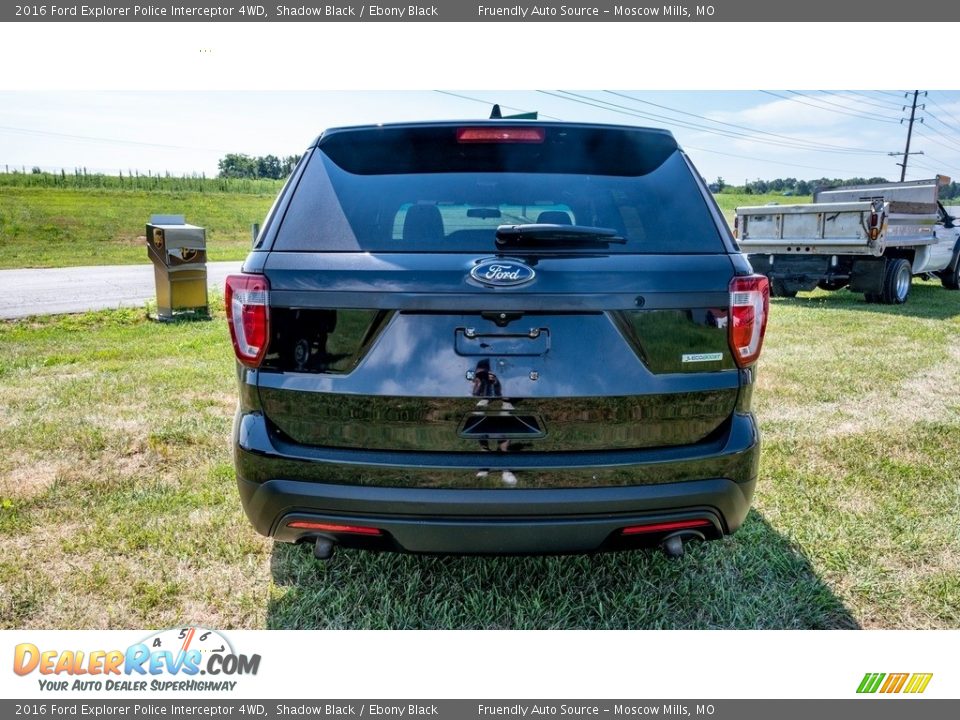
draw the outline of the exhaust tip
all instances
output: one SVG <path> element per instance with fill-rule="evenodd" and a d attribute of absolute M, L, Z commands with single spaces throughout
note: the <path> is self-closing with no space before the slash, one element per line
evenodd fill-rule
<path fill-rule="evenodd" d="M 314 557 L 319 560 L 327 561 L 331 559 L 334 553 L 336 546 L 335 542 L 329 538 L 321 537 L 317 537 L 314 546 Z"/>
<path fill-rule="evenodd" d="M 683 530 L 671 534 L 664 538 L 661 543 L 661 548 L 665 556 L 670 559 L 678 559 L 682 558 L 685 552 L 685 542 L 689 542 L 693 540 L 698 540 L 702 541 L 706 539 L 704 533 L 694 530 Z"/>

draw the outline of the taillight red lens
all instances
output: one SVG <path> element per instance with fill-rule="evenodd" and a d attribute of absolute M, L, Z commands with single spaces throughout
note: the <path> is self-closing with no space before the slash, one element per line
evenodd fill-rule
<path fill-rule="evenodd" d="M 461 143 L 542 143 L 545 139 L 545 128 L 519 127 L 468 127 L 457 129 L 457 140 Z"/>
<path fill-rule="evenodd" d="M 287 523 L 288 527 L 299 529 L 304 529 L 337 533 L 342 533 L 372 536 L 381 536 L 382 532 L 380 529 L 373 527 L 344 525 L 331 523 L 326 523 L 307 521 L 292 521 Z"/>
<path fill-rule="evenodd" d="M 729 342 L 735 361 L 739 367 L 745 367 L 755 362 L 760 355 L 769 312 L 769 280 L 761 274 L 734 278 L 730 284 Z"/>
<path fill-rule="evenodd" d="M 245 275 L 229 275 L 226 280 L 225 291 L 226 310 L 232 341 L 237 359 L 243 364 L 249 367 L 258 367 L 266 354 L 269 338 L 269 283 L 266 277 L 259 275 Z"/>
<path fill-rule="evenodd" d="M 624 535 L 630 535 L 665 532 L 700 527 L 712 526 L 711 522 L 705 519 L 692 519 L 688 520 L 683 520 L 640 525 L 624 527 L 620 532 Z"/>

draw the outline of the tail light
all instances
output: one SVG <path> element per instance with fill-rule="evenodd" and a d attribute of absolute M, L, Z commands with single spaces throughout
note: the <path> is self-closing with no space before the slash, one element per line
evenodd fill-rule
<path fill-rule="evenodd" d="M 730 301 L 729 342 L 735 361 L 739 367 L 745 367 L 756 361 L 761 351 L 769 310 L 769 282 L 767 277 L 760 275 L 752 275 L 741 277 L 735 277 L 730 284 Z"/>
<path fill-rule="evenodd" d="M 880 214 L 876 211 L 872 211 L 869 217 L 869 234 L 870 240 L 875 241 L 879 237 L 880 231 Z"/>
<path fill-rule="evenodd" d="M 232 341 L 237 359 L 243 364 L 249 367 L 258 367 L 265 356 L 269 339 L 269 283 L 266 277 L 259 275 L 244 275 L 228 275 L 225 287 L 225 301 L 227 317 Z"/>

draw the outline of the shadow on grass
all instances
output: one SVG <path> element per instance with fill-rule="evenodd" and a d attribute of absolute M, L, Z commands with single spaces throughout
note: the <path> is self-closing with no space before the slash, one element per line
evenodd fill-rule
<path fill-rule="evenodd" d="M 329 565 L 315 560 L 309 547 L 275 544 L 271 560 L 273 580 L 267 622 L 270 628 L 464 629 L 469 628 L 547 629 L 718 628 L 855 628 L 859 626 L 833 592 L 817 577 L 805 556 L 753 510 L 743 528 L 732 538 L 690 546 L 681 561 L 669 561 L 660 552 L 640 551 L 559 557 L 432 557 L 340 550 Z"/>
<path fill-rule="evenodd" d="M 866 304 L 863 294 L 853 293 L 846 289 L 832 292 L 811 294 L 803 293 L 792 299 L 781 298 L 777 301 L 801 307 L 806 305 L 820 309 L 834 308 L 859 311 L 879 314 L 941 320 L 960 316 L 960 292 L 948 291 L 937 282 L 914 282 L 907 302 L 902 305 Z"/>

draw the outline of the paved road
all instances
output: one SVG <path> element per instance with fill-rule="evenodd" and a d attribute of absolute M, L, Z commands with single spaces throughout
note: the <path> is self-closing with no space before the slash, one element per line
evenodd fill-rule
<path fill-rule="evenodd" d="M 110 308 L 142 306 L 145 301 L 156 298 L 153 265 L 123 265 L 61 268 L 0 270 L 0 320 L 34 315 L 72 313 Z M 213 262 L 207 264 L 209 285 L 222 290 L 226 275 L 240 270 L 241 262 Z"/>

